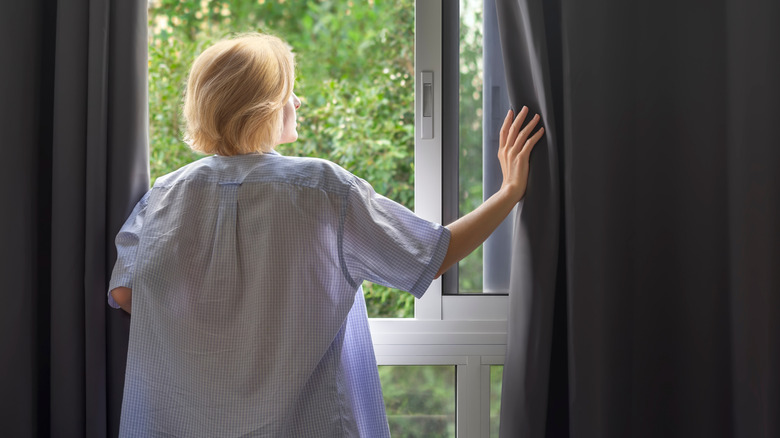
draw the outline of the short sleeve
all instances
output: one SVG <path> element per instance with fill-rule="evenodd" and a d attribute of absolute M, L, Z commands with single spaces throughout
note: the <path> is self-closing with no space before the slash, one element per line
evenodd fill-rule
<path fill-rule="evenodd" d="M 438 224 L 424 220 L 405 207 L 375 192 L 369 184 L 361 179 L 355 178 L 350 189 L 345 209 L 341 240 L 345 273 L 350 281 L 356 285 L 366 280 L 379 284 L 408 291 L 419 299 L 424 293 L 440 268 L 449 245 L 450 233 L 448 229 Z"/>
<path fill-rule="evenodd" d="M 108 304 L 114 308 L 119 308 L 118 304 L 111 295 L 110 291 L 118 287 L 127 287 L 132 289 L 132 282 L 139 240 L 144 220 L 145 213 L 149 195 L 152 191 L 148 191 L 136 205 L 117 235 L 115 241 L 117 249 L 117 260 L 114 267 L 108 289 Z"/>

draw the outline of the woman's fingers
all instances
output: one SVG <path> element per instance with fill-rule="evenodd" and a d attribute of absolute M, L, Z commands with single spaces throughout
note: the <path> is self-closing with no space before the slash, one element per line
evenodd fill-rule
<path fill-rule="evenodd" d="M 500 131 L 498 158 L 503 177 L 502 188 L 506 187 L 512 195 L 517 195 L 518 200 L 523 198 L 527 182 L 530 156 L 532 149 L 544 134 L 545 130 L 541 126 L 535 133 L 534 131 L 542 118 L 537 114 L 523 126 L 530 110 L 524 106 L 514 118 L 514 111 L 509 110 Z"/>
<path fill-rule="evenodd" d="M 520 154 L 525 154 L 526 158 L 530 156 L 531 151 L 538 142 L 543 135 L 545 130 L 542 126 L 537 132 L 526 141 Z"/>
<path fill-rule="evenodd" d="M 514 112 L 510 109 L 507 114 L 503 123 L 500 131 L 499 148 L 505 147 L 506 141 L 510 127 L 511 127 L 514 115 Z"/>
<path fill-rule="evenodd" d="M 510 146 L 515 143 L 517 135 L 521 128 L 529 111 L 525 105 L 518 114 L 511 126 L 508 133 L 506 145 Z"/>
<path fill-rule="evenodd" d="M 531 133 L 538 123 L 540 119 L 540 117 L 537 113 L 520 132 L 515 139 L 514 147 L 518 148 L 518 153 L 520 149 L 521 150 Z"/>
<path fill-rule="evenodd" d="M 529 155 L 534 146 L 544 134 L 544 127 L 541 128 L 531 135 L 541 119 L 538 113 L 523 127 L 523 124 L 529 112 L 528 108 L 524 106 L 513 121 L 513 110 L 509 110 L 503 124 L 500 132 L 499 155 L 506 154 L 507 158 L 510 156 L 516 156 L 522 152 Z"/>

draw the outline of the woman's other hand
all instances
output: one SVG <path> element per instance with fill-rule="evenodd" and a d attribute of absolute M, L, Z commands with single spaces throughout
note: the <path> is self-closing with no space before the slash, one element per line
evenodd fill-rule
<path fill-rule="evenodd" d="M 501 191 L 505 191 L 516 202 L 521 200 L 525 195 L 529 170 L 529 162 L 531 151 L 544 133 L 543 126 L 532 135 L 530 135 L 539 122 L 540 117 L 537 113 L 523 128 L 522 126 L 529 112 L 528 108 L 524 106 L 515 119 L 514 112 L 510 109 L 501 128 L 498 155 L 503 177 Z"/>
<path fill-rule="evenodd" d="M 529 170 L 529 162 L 531 151 L 545 131 L 542 127 L 534 135 L 530 134 L 539 122 L 539 115 L 535 116 L 525 127 L 521 128 L 528 113 L 528 108 L 524 107 L 515 120 L 511 109 L 507 115 L 500 133 L 500 142 L 498 156 L 504 180 L 500 189 L 474 210 L 447 226 L 451 234 L 448 249 L 438 273 L 437 277 L 481 245 L 509 214 L 515 206 L 525 195 Z"/>

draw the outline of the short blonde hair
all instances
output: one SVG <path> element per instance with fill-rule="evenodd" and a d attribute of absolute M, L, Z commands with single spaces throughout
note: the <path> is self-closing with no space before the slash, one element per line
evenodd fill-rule
<path fill-rule="evenodd" d="M 260 34 L 244 34 L 232 39 L 220 41 L 208 48 L 196 58 L 190 71 L 184 102 L 184 113 L 186 124 L 185 140 L 194 151 L 228 156 L 259 152 L 270 152 L 279 142 L 283 125 L 283 108 L 293 92 L 294 80 L 294 58 L 287 44 L 275 36 Z"/>

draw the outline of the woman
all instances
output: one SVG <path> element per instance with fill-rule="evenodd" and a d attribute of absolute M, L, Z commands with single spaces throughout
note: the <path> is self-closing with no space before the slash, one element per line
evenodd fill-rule
<path fill-rule="evenodd" d="M 118 257 L 109 287 L 109 304 L 133 313 L 121 423 L 120 436 L 317 436 L 389 436 L 360 283 L 365 280 L 401 289 L 421 298 L 431 281 L 480 245 L 525 194 L 530 152 L 544 130 L 531 134 L 539 119 L 537 115 L 521 130 L 528 111 L 525 107 L 515 120 L 510 110 L 501 131 L 499 157 L 504 178 L 500 191 L 471 213 L 446 227 L 420 219 L 406 208 L 375 193 L 369 184 L 327 160 L 279 156 L 274 146 L 297 140 L 296 112 L 301 103 L 293 92 L 294 66 L 292 53 L 278 37 L 254 34 L 216 43 L 193 62 L 184 103 L 188 142 L 193 149 L 211 155 L 160 178 L 136 206 L 116 238 Z"/>

